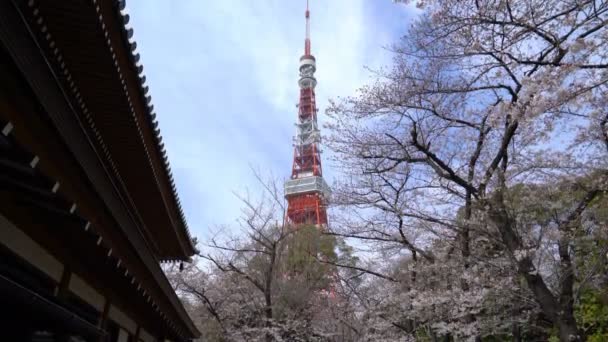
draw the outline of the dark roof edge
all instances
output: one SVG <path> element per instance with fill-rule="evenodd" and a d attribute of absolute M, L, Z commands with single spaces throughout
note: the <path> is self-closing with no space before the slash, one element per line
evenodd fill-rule
<path fill-rule="evenodd" d="M 140 54 L 135 52 L 137 44 L 133 39 L 133 29 L 126 26 L 130 19 L 129 15 L 124 12 L 126 5 L 126 0 L 114 0 L 114 5 L 115 13 L 118 17 L 121 23 L 120 27 L 123 45 L 128 53 L 131 66 L 137 73 L 139 91 L 141 96 L 140 99 L 143 103 L 150 128 L 154 133 L 155 146 L 164 164 L 164 171 L 167 183 L 171 186 L 171 196 L 178 210 L 181 227 L 186 234 L 186 238 L 190 251 L 186 251 L 187 253 L 194 254 L 196 250 L 191 237 L 172 174 L 168 157 L 162 139 L 154 111 L 154 107 L 151 102 L 151 96 L 147 94 L 150 88 L 145 85 L 146 81 L 146 77 L 143 72 L 143 67 L 140 62 Z M 182 317 L 193 335 L 197 337 L 201 334 L 179 300 L 179 308 L 175 308 Z M 161 285 L 168 285 L 168 280 L 162 271 L 161 273 L 166 283 Z M 173 296 L 178 297 L 173 292 Z M 161 265 L 158 265 L 159 270 Z"/>
<path fill-rule="evenodd" d="M 133 38 L 133 28 L 126 28 L 130 18 L 129 14 L 125 13 L 126 0 L 115 0 L 115 5 L 116 13 L 122 23 L 120 28 L 122 32 L 123 43 L 131 61 L 133 70 L 137 71 L 138 81 L 138 85 L 141 96 L 140 100 L 144 103 L 144 106 L 148 120 L 149 127 L 154 133 L 155 147 L 164 164 L 164 171 L 166 178 L 167 184 L 169 184 L 171 189 L 171 199 L 177 207 L 181 225 L 186 234 L 187 246 L 190 250 L 186 252 L 193 256 L 196 251 L 185 217 L 172 173 L 168 156 L 163 143 L 158 121 L 155 113 L 151 95 L 148 95 L 149 88 L 146 84 L 146 77 L 143 71 L 143 66 L 140 62 L 141 55 L 136 52 L 137 44 Z"/>
<path fill-rule="evenodd" d="M 143 264 L 174 311 L 176 318 L 182 321 L 179 330 L 171 319 L 167 320 L 176 333 L 181 334 L 185 328 L 196 338 L 201 335 L 191 318 L 180 301 L 155 257 L 134 225 L 135 224 L 127 212 L 128 208 L 122 205 L 122 200 L 116 196 L 115 188 L 103 164 L 102 156 L 96 153 L 88 140 L 88 136 L 77 117 L 77 109 L 73 106 L 54 69 L 53 64 L 47 58 L 32 28 L 28 23 L 27 16 L 22 10 L 27 6 L 31 8 L 36 4 L 33 0 L 27 3 L 19 0 L 6 2 L 0 1 L 0 37 L 9 48 L 12 57 L 42 106 L 47 113 L 58 134 L 74 157 L 106 206 L 109 212 L 115 219 L 129 243 L 134 247 L 135 255 L 140 257 Z M 9 22 L 16 30 L 5 30 Z M 154 301 L 147 300 L 154 303 L 158 310 L 158 305 Z M 36 9 L 31 13 L 38 13 Z M 95 4 L 97 0 L 91 0 Z M 148 293 L 148 299 L 152 298 Z"/>

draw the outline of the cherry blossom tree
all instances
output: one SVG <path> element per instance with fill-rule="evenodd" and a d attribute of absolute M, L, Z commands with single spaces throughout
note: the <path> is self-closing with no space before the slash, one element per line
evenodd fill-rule
<path fill-rule="evenodd" d="M 291 226 L 284 221 L 284 201 L 276 182 L 261 183 L 265 195 L 255 201 L 242 195 L 243 213 L 238 230 L 224 227 L 201 247 L 197 260 L 181 270 L 176 266 L 168 267 L 166 271 L 174 287 L 206 335 L 206 340 L 233 341 L 329 341 L 336 337 L 350 333 L 341 308 L 349 303 L 335 298 L 333 270 L 326 262 L 336 259 L 335 238 L 322 235 L 317 226 Z"/>
<path fill-rule="evenodd" d="M 575 314 L 579 278 L 574 265 L 584 256 L 575 254 L 577 238 L 591 234 L 581 227 L 583 218 L 608 188 L 608 101 L 606 96 L 608 77 L 608 3 L 603 1 L 475 0 L 422 1 L 423 14 L 412 24 L 402 41 L 393 48 L 395 54 L 393 67 L 378 72 L 378 82 L 360 89 L 357 96 L 335 100 L 328 110 L 330 135 L 327 140 L 344 172 L 345 181 L 337 189 L 336 204 L 342 207 L 343 217 L 333 228 L 333 234 L 371 244 L 385 256 L 408 255 L 411 265 L 407 280 L 421 283 L 440 274 L 456 275 L 456 279 L 445 279 L 437 289 L 445 295 L 446 287 L 459 292 L 459 302 L 443 302 L 446 296 L 412 295 L 404 311 L 420 306 L 434 309 L 456 305 L 466 308 L 462 313 L 446 313 L 443 326 L 430 324 L 435 327 L 480 339 L 482 322 L 487 321 L 485 305 L 493 289 L 511 292 L 524 296 L 521 304 L 554 326 L 561 342 L 586 339 Z M 540 206 L 552 193 L 551 185 L 572 189 L 571 194 L 560 192 L 561 200 L 550 201 L 552 208 Z M 554 216 L 541 220 L 525 210 L 534 207 L 552 211 Z M 439 270 L 449 261 L 454 263 L 450 272 Z M 419 303 L 437 297 L 439 302 Z M 430 269 L 435 276 L 420 275 Z M 434 288 L 433 284 L 425 284 L 424 289 Z M 413 323 L 427 318 L 415 317 Z"/>

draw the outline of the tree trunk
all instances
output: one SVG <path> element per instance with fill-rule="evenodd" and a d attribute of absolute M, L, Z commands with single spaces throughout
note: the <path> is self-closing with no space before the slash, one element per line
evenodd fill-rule
<path fill-rule="evenodd" d="M 585 340 L 578 331 L 576 323 L 572 313 L 564 313 L 564 315 L 558 320 L 557 325 L 559 332 L 559 337 L 561 342 L 572 342 L 576 341 L 576 342 Z"/>
<path fill-rule="evenodd" d="M 581 337 L 578 333 L 576 322 L 573 315 L 573 310 L 572 306 L 562 305 L 549 289 L 528 255 L 517 261 L 517 270 L 519 274 L 523 276 L 528 287 L 532 292 L 536 301 L 543 312 L 559 330 L 560 341 L 564 342 L 577 341 L 582 341 Z M 515 231 L 513 219 L 509 217 L 503 201 L 503 195 L 501 190 L 496 190 L 493 206 L 489 211 L 489 217 L 499 230 L 503 242 L 513 255 L 514 253 L 522 248 L 522 243 Z"/>
<path fill-rule="evenodd" d="M 516 323 L 514 323 L 512 327 L 512 333 L 513 341 L 516 342 L 522 342 L 521 333 L 521 327 Z"/>
<path fill-rule="evenodd" d="M 271 329 L 273 315 L 272 302 L 272 282 L 274 275 L 274 269 L 276 258 L 276 244 L 273 244 L 271 252 L 270 264 L 266 274 L 265 284 L 264 288 L 265 308 L 266 327 Z M 272 336 L 267 332 L 266 337 L 266 341 L 272 341 Z"/>
<path fill-rule="evenodd" d="M 266 318 L 265 326 L 270 329 L 272 325 L 273 312 L 272 307 L 272 303 L 271 294 L 269 290 L 269 289 L 266 290 L 264 294 L 265 298 L 265 309 L 264 307 L 265 315 L 265 320 Z M 273 340 L 273 338 L 269 331 L 268 333 L 267 331 L 265 338 L 267 342 L 269 342 Z"/>

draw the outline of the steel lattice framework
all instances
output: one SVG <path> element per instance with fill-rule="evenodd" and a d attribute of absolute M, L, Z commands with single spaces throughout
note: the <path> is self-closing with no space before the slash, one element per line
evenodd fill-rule
<path fill-rule="evenodd" d="M 327 217 L 326 206 L 330 191 L 324 179 L 323 180 L 319 143 L 320 145 L 320 134 L 317 121 L 317 111 L 315 96 L 315 89 L 317 81 L 314 75 L 316 71 L 316 59 L 311 53 L 310 28 L 310 12 L 308 6 L 305 13 L 306 21 L 305 53 L 300 59 L 299 76 L 300 97 L 298 107 L 298 120 L 296 124 L 297 133 L 294 139 L 294 155 L 291 179 L 285 183 L 285 193 L 288 203 L 287 218 L 289 222 L 295 225 L 306 224 L 313 224 L 319 226 L 327 225 Z"/>

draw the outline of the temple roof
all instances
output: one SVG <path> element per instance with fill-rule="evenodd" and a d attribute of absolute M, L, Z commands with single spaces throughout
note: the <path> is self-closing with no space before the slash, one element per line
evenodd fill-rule
<path fill-rule="evenodd" d="M 106 256 L 117 261 L 115 269 L 121 272 L 158 314 L 182 336 L 196 337 L 200 335 L 159 266 L 159 262 L 188 260 L 196 251 L 187 227 L 164 146 L 132 29 L 128 27 L 129 17 L 124 11 L 125 1 L 107 0 L 70 0 L 54 1 L 32 0 L 14 0 L 2 4 L 4 22 L 0 27 L 0 37 L 25 82 L 21 87 L 30 89 L 36 98 L 28 104 L 35 108 L 26 116 L 8 115 L 15 125 L 16 143 L 40 160 L 41 167 L 48 178 L 62 184 L 59 192 L 51 191 L 48 200 L 74 202 L 68 213 L 87 223 L 82 225 L 99 236 L 96 245 L 107 249 Z M 34 127 L 40 129 L 23 132 Z"/>
<path fill-rule="evenodd" d="M 144 71 L 133 35 L 133 29 L 129 27 L 129 16 L 125 11 L 125 1 L 68 1 L 29 1 L 38 11 L 43 23 L 37 33 L 41 41 L 46 43 L 40 45 L 58 71 L 59 77 L 67 88 L 73 90 L 71 96 L 82 111 L 85 127 L 95 139 L 93 143 L 102 155 L 126 203 L 139 223 L 143 234 L 159 261 L 188 260 L 195 251 L 179 199 Z"/>

